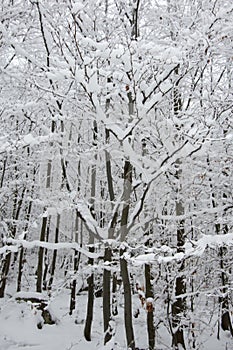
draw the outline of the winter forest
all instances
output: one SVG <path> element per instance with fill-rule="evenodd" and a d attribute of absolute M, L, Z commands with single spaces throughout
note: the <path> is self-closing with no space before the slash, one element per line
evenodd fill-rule
<path fill-rule="evenodd" d="M 171 349 L 228 350 L 233 349 L 233 123 L 233 0 L 1 0 L 0 13 L 0 256 L 0 349 L 69 350 L 167 350 Z"/>

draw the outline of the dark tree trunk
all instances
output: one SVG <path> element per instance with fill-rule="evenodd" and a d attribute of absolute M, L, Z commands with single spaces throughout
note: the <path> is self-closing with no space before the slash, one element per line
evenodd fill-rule
<path fill-rule="evenodd" d="M 18 192 L 17 190 L 15 191 L 13 209 L 12 219 L 16 222 L 11 226 L 11 237 L 15 238 L 17 228 L 16 223 L 19 218 L 20 211 L 22 207 L 24 195 L 26 190 L 26 188 L 24 188 L 21 195 L 21 197 L 18 201 Z M 3 298 L 4 296 L 6 285 L 8 275 L 10 267 L 12 253 L 10 252 L 8 253 L 7 253 L 3 263 L 2 274 L 0 275 L 2 275 L 0 283 L 0 298 Z M 17 252 L 14 256 L 13 263 L 16 261 L 18 253 Z M 17 171 L 17 166 L 15 170 Z"/>
<path fill-rule="evenodd" d="M 226 258 L 227 248 L 225 247 L 220 247 L 219 250 L 221 273 L 222 286 L 224 287 L 222 290 L 223 296 L 219 297 L 219 302 L 221 306 L 221 326 L 224 331 L 230 331 L 231 336 L 233 336 L 233 327 L 231 319 L 231 315 L 230 313 L 229 306 L 228 283 L 228 276 L 226 272 L 227 271 L 227 267 L 226 267 L 224 262 Z"/>
<path fill-rule="evenodd" d="M 0 283 L 0 298 L 3 298 L 4 296 L 6 284 L 8 274 L 10 266 L 11 258 L 11 252 L 8 252 L 6 256 L 3 263 L 2 273 L 2 277 Z"/>
<path fill-rule="evenodd" d="M 111 272 L 105 268 L 103 274 L 103 312 L 104 330 L 105 336 L 104 340 L 104 344 L 111 340 L 112 336 L 112 330 L 109 323 L 111 318 Z M 106 169 L 108 189 L 110 199 L 113 210 L 113 202 L 115 197 L 114 192 L 112 174 L 110 156 L 107 150 L 105 152 L 106 165 Z M 108 238 L 111 239 L 114 237 L 114 233 L 117 217 L 117 213 L 115 213 L 113 218 L 111 222 L 110 228 L 108 234 Z M 108 245 L 105 249 L 104 262 L 110 262 L 112 257 L 112 250 Z M 115 298 L 115 292 L 113 291 L 112 300 L 112 311 L 116 316 L 117 308 L 114 312 Z M 105 130 L 106 138 L 106 143 L 109 143 L 110 134 L 108 129 Z M 107 100 L 106 111 L 108 108 L 108 102 Z M 110 78 L 108 78 L 108 82 L 112 82 Z"/>
<path fill-rule="evenodd" d="M 124 291 L 124 318 L 126 334 L 127 344 L 128 348 L 135 350 L 135 343 L 133 327 L 132 316 L 132 300 L 130 283 L 128 271 L 127 262 L 123 257 L 123 254 L 125 250 L 121 249 L 120 254 L 120 266 L 123 285 Z"/>
<path fill-rule="evenodd" d="M 71 282 L 71 292 L 70 305 L 70 309 L 69 314 L 72 315 L 73 311 L 74 309 L 75 311 L 76 303 L 76 288 L 77 282 L 76 277 L 75 275 L 73 279 Z M 74 257 L 74 273 L 76 274 L 77 270 L 78 271 L 80 259 L 81 257 L 81 253 L 75 250 Z M 75 242 L 78 242 L 78 232 L 79 228 L 78 221 L 79 217 L 76 211 L 75 231 Z M 82 246 L 83 240 L 83 226 L 81 221 L 80 226 L 80 246 Z"/>
<path fill-rule="evenodd" d="M 135 349 L 135 343 L 133 327 L 132 318 L 132 300 L 130 283 L 128 271 L 127 261 L 122 257 L 126 249 L 120 249 L 120 268 L 124 291 L 124 317 L 125 327 L 127 342 L 127 346 L 132 349 Z M 132 166 L 129 161 L 125 161 L 124 167 L 124 171 L 123 175 L 124 181 L 123 202 L 123 206 L 121 218 L 121 242 L 124 242 L 127 236 L 128 232 L 127 226 L 128 222 L 129 207 L 130 201 L 130 196 L 132 188 Z"/>
<path fill-rule="evenodd" d="M 20 251 L 19 260 L 18 274 L 17 283 L 17 292 L 21 291 L 21 286 L 23 271 L 24 264 L 25 258 L 24 260 L 25 249 L 22 247 Z M 32 201 L 30 201 L 28 208 L 28 210 L 26 216 L 26 221 L 25 227 L 24 229 L 26 233 L 28 229 L 28 227 L 29 221 L 31 213 L 32 205 Z M 27 235 L 25 232 L 24 240 L 25 238 L 26 240 Z M 34 176 L 35 174 L 35 169 L 34 171 Z"/>
<path fill-rule="evenodd" d="M 71 291 L 70 302 L 70 306 L 69 315 L 72 315 L 73 311 L 74 309 L 75 311 L 76 301 L 76 286 L 77 282 L 75 277 L 71 282 Z M 74 253 L 77 254 L 77 252 Z"/>
<path fill-rule="evenodd" d="M 50 278 L 48 284 L 48 290 L 51 290 L 52 288 L 52 287 L 54 276 L 56 265 L 57 255 L 57 251 L 56 248 L 53 252 L 53 256 L 51 265 L 50 270 Z M 59 235 L 60 221 L 60 214 L 57 214 L 57 219 L 55 233 L 55 243 L 58 243 L 59 239 Z"/>
<path fill-rule="evenodd" d="M 105 268 L 103 274 L 103 310 L 104 330 L 105 335 L 104 340 L 104 344 L 106 344 L 112 337 L 111 329 L 109 324 L 111 317 L 111 302 L 110 304 L 111 296 L 110 290 L 111 282 L 111 271 Z M 106 246 L 105 251 L 104 262 L 110 262 L 112 253 L 111 252 L 111 248 Z"/>
<path fill-rule="evenodd" d="M 185 311 L 186 307 L 186 303 L 185 298 L 180 298 L 178 297 L 186 292 L 186 286 L 185 277 L 183 274 L 185 267 L 185 262 L 183 261 L 177 270 L 178 276 L 175 281 L 175 296 L 177 297 L 176 301 L 172 305 L 172 324 L 173 328 L 172 341 L 172 345 L 174 349 L 178 349 L 182 346 L 183 349 L 186 349 L 184 340 L 183 327 L 182 323 L 181 318 Z M 173 110 L 175 118 L 180 118 L 180 114 L 182 110 L 182 104 L 181 95 L 179 87 L 179 79 L 174 83 L 173 96 Z M 184 220 L 180 220 L 177 224 L 177 252 L 183 252 L 185 240 Z M 175 176 L 177 180 L 177 190 L 178 198 L 179 193 L 182 189 L 181 181 L 182 173 L 181 162 L 178 158 L 176 162 L 177 170 Z M 176 205 L 176 215 L 179 216 L 184 215 L 184 208 L 182 200 L 177 198 Z M 175 76 L 179 78 L 179 64 L 175 69 Z M 182 135 L 181 137 L 177 134 L 182 142 Z M 177 131 L 179 128 L 177 126 Z"/>
<path fill-rule="evenodd" d="M 186 305 L 185 298 L 179 297 L 179 295 L 185 294 L 186 290 L 186 285 L 184 275 L 183 277 L 182 272 L 184 269 L 184 262 L 182 262 L 180 267 L 178 268 L 178 272 L 182 276 L 178 276 L 175 281 L 175 296 L 177 297 L 176 301 L 172 304 L 172 325 L 174 329 L 173 336 L 172 345 L 174 349 L 179 349 L 179 345 L 180 345 L 185 349 L 186 349 L 184 340 L 183 327 L 181 323 L 181 317 L 185 311 L 186 309 Z"/>
<path fill-rule="evenodd" d="M 88 295 L 87 312 L 85 325 L 84 332 L 85 339 L 88 341 L 91 341 L 91 332 L 93 316 L 94 298 L 94 274 L 92 271 L 87 281 L 88 283 Z M 90 200 L 91 206 L 90 211 L 94 218 L 95 217 L 95 213 L 94 209 L 96 190 L 96 164 L 93 164 L 91 168 L 91 196 Z M 93 144 L 94 148 L 97 144 L 96 141 L 98 132 L 97 125 L 96 121 L 94 121 L 93 126 Z M 89 250 L 90 252 L 94 252 L 94 237 L 93 237 L 90 232 L 89 240 L 89 244 L 90 244 Z M 92 266 L 94 262 L 93 258 L 89 258 L 88 261 L 89 266 Z M 95 154 L 95 161 L 97 160 L 97 156 Z"/>
<path fill-rule="evenodd" d="M 48 254 L 48 250 L 46 249 L 44 249 L 44 263 L 43 278 L 43 283 L 42 281 L 43 288 L 42 288 L 44 291 L 47 290 L 47 275 L 49 268 Z"/>
<path fill-rule="evenodd" d="M 88 284 L 88 298 L 87 309 L 85 326 L 84 331 L 84 336 L 87 341 L 91 341 L 91 332 L 93 317 L 94 296 L 94 273 L 92 272 L 88 278 L 87 280 Z M 88 262 L 89 266 L 92 266 L 93 264 L 93 259 L 91 258 L 89 258 Z M 94 247 L 90 247 L 89 250 L 89 252 L 94 252 Z"/>
<path fill-rule="evenodd" d="M 154 350 L 155 344 L 155 335 L 154 318 L 153 309 L 147 312 L 147 328 L 148 336 L 149 350 Z M 151 268 L 149 264 L 146 264 L 145 267 L 145 273 L 146 291 L 146 295 L 145 293 L 146 298 L 154 298 L 153 291 L 153 287 L 151 283 L 152 278 L 151 273 Z"/>
<path fill-rule="evenodd" d="M 42 284 L 43 272 L 44 248 L 40 247 L 39 246 L 38 261 L 37 269 L 36 273 L 37 277 L 36 287 L 36 291 L 40 293 L 42 292 Z M 47 217 L 43 217 L 42 224 L 40 239 L 41 242 L 45 241 L 46 230 L 47 222 Z"/>
<path fill-rule="evenodd" d="M 43 290 L 47 290 L 47 276 L 49 269 L 49 253 L 48 249 L 45 248 L 44 251 L 44 265 L 43 280 L 42 285 L 43 283 Z M 49 218 L 47 221 L 46 234 L 45 241 L 48 242 L 49 240 L 50 221 L 50 219 Z"/>
<path fill-rule="evenodd" d="M 116 298 L 117 288 L 117 277 L 116 273 L 113 273 L 112 282 L 112 315 L 114 316 L 118 315 L 117 296 Z"/>
<path fill-rule="evenodd" d="M 183 329 L 179 327 L 175 332 L 173 335 L 172 345 L 173 349 L 178 350 L 180 349 L 180 345 L 184 348 L 182 349 L 186 349 L 185 345 Z"/>
<path fill-rule="evenodd" d="M 20 292 L 21 290 L 21 286 L 23 271 L 24 261 L 23 263 L 24 259 L 24 248 L 22 247 L 20 251 L 19 260 L 18 276 L 17 281 L 17 292 Z"/>
<path fill-rule="evenodd" d="M 70 305 L 70 309 L 69 314 L 72 315 L 73 311 L 74 309 L 75 311 L 76 301 L 76 286 L 77 284 L 76 275 L 71 282 L 71 292 Z M 81 255 L 80 252 L 79 252 L 75 250 L 74 259 L 74 272 L 75 274 L 78 270 L 78 267 Z"/>
<path fill-rule="evenodd" d="M 218 253 L 219 258 L 220 262 L 221 276 L 222 292 L 224 296 L 219 297 L 219 303 L 221 311 L 221 328 L 225 331 L 229 330 L 231 335 L 233 338 L 233 328 L 229 307 L 228 275 L 229 268 L 230 267 L 226 266 L 226 262 L 227 248 L 225 247 L 220 247 Z M 218 236 L 221 232 L 221 228 L 219 223 L 215 223 L 215 231 Z M 217 207 L 214 190 L 212 193 L 212 201 L 213 209 Z M 223 229 L 223 233 L 226 234 L 228 233 L 228 226 L 224 224 Z M 210 183 L 210 187 L 213 191 L 212 179 L 211 178 L 209 179 Z M 227 195 L 223 192 L 223 199 L 227 199 Z M 218 339 L 220 339 L 220 331 L 219 329 L 217 336 Z M 207 162 L 210 167 L 210 162 L 209 158 L 207 158 Z M 211 168 L 210 171 L 212 171 Z"/>

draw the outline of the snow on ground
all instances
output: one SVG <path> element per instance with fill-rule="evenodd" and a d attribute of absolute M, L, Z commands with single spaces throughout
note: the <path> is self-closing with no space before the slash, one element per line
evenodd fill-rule
<path fill-rule="evenodd" d="M 115 317 L 114 324 L 116 331 L 115 335 L 107 346 L 103 346 L 102 305 L 102 298 L 96 298 L 93 324 L 92 341 L 87 343 L 84 339 L 83 334 L 87 295 L 84 293 L 78 296 L 78 302 L 76 310 L 72 316 L 69 315 L 69 290 L 67 289 L 51 300 L 49 307 L 52 312 L 58 320 L 57 324 L 51 325 L 44 325 L 41 330 L 37 328 L 37 323 L 40 318 L 40 312 L 34 308 L 30 302 L 24 301 L 16 302 L 16 296 L 26 297 L 26 293 L 17 294 L 7 300 L 2 298 L 0 302 L 0 350 L 71 350 L 126 350 L 123 315 L 123 295 L 120 296 L 118 307 L 119 307 L 119 315 Z M 221 333 L 221 342 L 216 339 L 217 329 L 211 337 L 207 334 L 203 336 L 203 343 L 200 350 L 229 350 L 233 349 L 232 339 L 226 334 Z M 147 349 L 146 311 L 141 308 L 138 318 L 134 319 L 136 344 L 141 349 Z M 171 337 L 165 327 L 162 324 L 156 334 L 156 350 L 165 350 L 170 349 Z M 133 295 L 134 311 L 138 306 L 140 309 L 140 303 L 137 295 Z M 36 296 L 34 292 L 30 297 Z"/>

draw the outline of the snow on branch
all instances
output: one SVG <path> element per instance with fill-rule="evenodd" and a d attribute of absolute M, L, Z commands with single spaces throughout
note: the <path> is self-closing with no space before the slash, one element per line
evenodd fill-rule
<path fill-rule="evenodd" d="M 99 227 L 97 222 L 93 216 L 87 204 L 83 201 L 79 201 L 76 203 L 76 207 L 79 215 L 84 222 L 89 232 L 94 235 L 96 239 L 103 240 L 101 239 L 105 238 L 100 235 L 101 228 Z"/>
<path fill-rule="evenodd" d="M 98 258 L 102 255 L 98 253 L 92 253 L 82 248 L 81 248 L 79 244 L 75 242 L 69 243 L 70 242 L 53 243 L 36 240 L 32 241 L 31 241 L 10 238 L 6 240 L 5 241 L 6 245 L 0 248 L 0 254 L 4 254 L 9 251 L 14 252 L 18 252 L 18 250 L 22 247 L 28 249 L 33 249 L 39 247 L 45 248 L 49 250 L 73 249 L 83 254 L 89 258 L 93 258 L 94 259 Z"/>
<path fill-rule="evenodd" d="M 229 234 L 215 235 L 203 235 L 198 241 L 194 241 L 186 242 L 184 246 L 184 252 L 172 253 L 172 250 L 167 246 L 169 255 L 167 256 L 162 256 L 158 254 L 164 253 L 164 246 L 160 248 L 156 249 L 156 253 L 141 254 L 136 257 L 131 259 L 134 265 L 140 265 L 152 263 L 156 262 L 161 263 L 168 263 L 174 261 L 180 261 L 187 258 L 193 257 L 197 257 L 201 256 L 208 247 L 214 249 L 224 246 L 233 246 L 233 233 L 227 233 Z"/>

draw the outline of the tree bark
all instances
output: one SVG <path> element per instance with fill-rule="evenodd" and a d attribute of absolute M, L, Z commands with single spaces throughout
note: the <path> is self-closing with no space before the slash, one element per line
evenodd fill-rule
<path fill-rule="evenodd" d="M 57 251 L 58 250 L 54 249 L 53 253 L 52 264 L 51 262 L 50 273 L 50 278 L 48 284 L 48 290 L 51 290 L 52 288 L 52 287 L 54 276 L 56 265 L 57 255 Z M 58 243 L 59 239 L 59 235 L 60 221 L 60 214 L 57 214 L 57 219 L 55 233 L 55 243 Z"/>
<path fill-rule="evenodd" d="M 37 278 L 36 287 L 36 291 L 40 293 L 42 292 L 42 288 L 43 270 L 43 263 L 44 253 L 44 249 L 43 247 L 39 247 L 38 259 L 37 272 L 36 271 Z M 45 241 L 46 231 L 47 221 L 47 217 L 43 217 L 42 224 L 40 239 L 40 241 Z"/>
<path fill-rule="evenodd" d="M 111 317 L 111 307 L 110 309 L 111 301 L 111 293 L 110 289 L 111 285 L 111 271 L 106 268 L 104 269 L 103 280 L 103 309 L 104 331 L 105 335 L 104 340 L 104 344 L 106 344 L 112 337 L 111 329 L 109 324 Z M 106 247 L 105 249 L 104 262 L 110 262 L 112 253 L 110 247 Z"/>
<path fill-rule="evenodd" d="M 85 339 L 88 341 L 91 341 L 91 330 L 93 317 L 94 297 L 94 274 L 92 271 L 89 276 L 87 281 L 88 283 L 88 295 L 87 312 L 85 325 L 84 332 Z M 90 210 L 93 215 L 95 218 L 94 207 L 96 191 L 96 164 L 93 164 L 91 168 L 91 198 L 90 200 L 91 206 Z M 93 130 L 93 146 L 96 146 L 97 131 L 97 125 L 96 121 L 94 121 Z M 89 237 L 89 243 L 90 245 L 89 250 L 90 252 L 94 252 L 94 237 L 93 237 L 90 232 Z M 88 260 L 88 264 L 91 268 L 94 262 L 93 258 L 89 258 Z M 95 162 L 97 159 L 95 154 L 95 156 Z"/>
<path fill-rule="evenodd" d="M 21 291 L 21 285 L 23 272 L 24 260 L 24 256 L 25 250 L 22 246 L 21 248 L 19 258 L 18 276 L 17 281 L 17 292 Z M 32 206 L 32 201 L 30 201 L 28 209 L 26 216 L 26 220 L 25 229 L 24 227 L 25 232 L 27 232 L 29 220 L 30 218 Z M 26 233 L 24 239 L 26 239 L 27 235 Z"/>
<path fill-rule="evenodd" d="M 135 350 L 135 343 L 133 327 L 132 316 L 132 300 L 130 283 L 128 271 L 127 262 L 123 257 L 125 250 L 121 248 L 120 253 L 120 266 L 123 285 L 124 291 L 124 316 L 125 328 L 126 332 L 127 346 L 133 350 Z"/>
<path fill-rule="evenodd" d="M 75 275 L 71 282 L 71 292 L 70 305 L 70 309 L 69 314 L 72 315 L 73 311 L 74 309 L 75 311 L 76 301 L 76 290 L 77 280 Z M 78 270 L 80 260 L 81 256 L 81 253 L 75 250 L 74 255 L 74 274 L 76 274 Z M 75 230 L 75 242 L 78 242 L 78 215 L 76 211 Z M 80 234 L 80 246 L 82 246 L 82 223 L 81 221 Z"/>
<path fill-rule="evenodd" d="M 0 282 L 0 298 L 3 298 L 4 296 L 6 285 L 8 275 L 10 268 L 10 267 L 12 252 L 7 252 L 3 264 L 2 271 L 1 275 L 2 275 Z M 19 218 L 20 211 L 22 207 L 23 200 L 26 189 L 27 188 L 24 188 L 21 195 L 21 197 L 18 201 L 18 190 L 15 191 L 13 209 L 12 218 L 13 222 L 17 222 Z M 17 227 L 16 224 L 17 223 L 13 223 L 11 229 L 11 237 L 15 239 Z M 13 261 L 15 262 L 17 258 L 17 252 Z"/>
<path fill-rule="evenodd" d="M 155 344 L 155 336 L 154 317 L 153 310 L 149 311 L 151 312 L 147 312 L 147 326 L 148 338 L 149 350 L 154 350 Z M 154 298 L 153 291 L 153 287 L 151 283 L 152 276 L 151 275 L 151 268 L 149 264 L 145 264 L 145 274 L 146 290 L 146 294 L 145 292 L 146 299 L 149 298 Z"/>
<path fill-rule="evenodd" d="M 128 347 L 134 350 L 135 348 L 135 341 L 133 328 L 132 315 L 132 300 L 130 282 L 129 278 L 127 262 L 124 257 L 125 248 L 120 249 L 120 268 L 124 291 L 124 318 L 126 334 L 127 342 Z M 130 162 L 126 159 L 124 166 L 124 171 L 123 175 L 124 181 L 123 202 L 123 206 L 121 220 L 121 242 L 123 243 L 125 241 L 128 232 L 127 227 L 129 210 L 129 206 L 130 196 L 132 188 L 132 166 Z"/>
<path fill-rule="evenodd" d="M 186 286 L 185 277 L 183 274 L 185 267 L 185 263 L 183 260 L 178 268 L 178 276 L 175 281 L 175 296 L 177 297 L 176 301 L 172 305 L 172 325 L 174 329 L 173 334 L 172 345 L 174 349 L 179 349 L 180 345 L 184 349 L 186 349 L 184 340 L 183 327 L 181 323 L 181 317 L 185 310 L 186 306 L 185 298 L 178 297 L 186 292 Z M 176 211 L 176 215 L 179 216 L 184 215 L 184 207 L 182 202 L 179 198 L 179 193 L 182 187 L 180 184 L 181 182 L 182 171 L 181 166 L 182 165 L 180 159 L 177 159 L 176 163 L 177 167 L 177 171 L 175 176 L 177 180 L 177 190 Z M 182 108 L 181 94 L 178 88 L 179 80 L 175 83 L 173 93 L 173 106 L 174 116 L 179 119 Z M 177 252 L 183 252 L 183 248 L 185 240 L 184 220 L 179 220 L 177 224 L 177 233 L 176 237 L 177 241 Z M 175 70 L 175 76 L 179 77 L 179 66 L 177 66 Z"/>
<path fill-rule="evenodd" d="M 4 296 L 6 284 L 8 274 L 10 266 L 11 258 L 11 252 L 7 253 L 3 263 L 2 274 L 1 280 L 0 283 L 0 298 L 3 298 Z"/>
<path fill-rule="evenodd" d="M 94 274 L 92 271 L 91 273 L 87 280 L 88 286 L 88 298 L 87 309 L 85 326 L 84 331 L 84 336 L 87 341 L 91 341 L 91 332 L 93 317 L 94 296 Z M 89 257 L 88 262 L 89 267 L 91 267 L 93 264 L 93 259 Z M 90 247 L 89 250 L 89 252 L 94 252 L 94 247 Z"/>
<path fill-rule="evenodd" d="M 109 324 L 111 319 L 111 271 L 105 268 L 103 274 L 103 311 L 104 331 L 105 335 L 104 340 L 104 344 L 111 340 L 112 336 L 112 332 L 111 328 Z M 114 194 L 112 174 L 111 167 L 110 156 L 107 150 L 105 152 L 106 171 L 107 177 L 108 190 L 111 203 L 114 201 Z M 112 252 L 111 247 L 107 246 L 105 248 L 104 262 L 110 262 L 112 257 Z M 111 223 L 110 228 L 108 234 L 109 239 L 113 238 L 116 221 L 116 214 Z M 110 137 L 108 128 L 105 132 L 106 134 L 106 143 L 108 143 Z M 113 210 L 113 203 L 112 208 Z"/>

